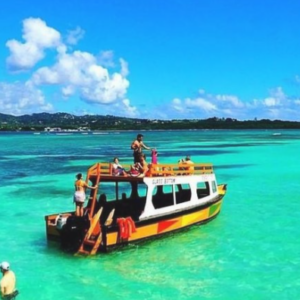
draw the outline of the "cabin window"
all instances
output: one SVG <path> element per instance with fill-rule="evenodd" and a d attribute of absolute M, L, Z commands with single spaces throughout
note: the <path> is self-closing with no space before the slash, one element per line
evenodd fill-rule
<path fill-rule="evenodd" d="M 175 186 L 176 198 L 176 204 L 181 204 L 179 203 L 187 202 L 191 200 L 191 188 L 189 184 L 179 184 Z"/>
<path fill-rule="evenodd" d="M 141 198 L 146 198 L 147 192 L 147 188 L 148 188 L 146 184 L 142 183 L 138 184 L 138 196 Z"/>
<path fill-rule="evenodd" d="M 209 195 L 210 194 L 209 190 L 210 192 L 209 186 L 209 182 L 197 182 L 197 193 L 198 199 L 200 199 Z"/>
<path fill-rule="evenodd" d="M 212 190 L 214 194 L 217 190 L 216 182 L 214 180 L 212 183 Z"/>
<path fill-rule="evenodd" d="M 137 198 L 146 198 L 147 190 L 147 186 L 144 184 L 139 184 L 134 186 L 129 182 L 121 182 L 115 183 L 107 182 L 109 183 L 102 184 L 101 187 L 101 193 L 105 193 L 107 195 L 108 201 L 115 200 L 121 200 Z"/>
<path fill-rule="evenodd" d="M 106 183 L 102 183 L 99 190 L 98 191 L 99 194 L 103 194 L 102 193 L 107 195 L 107 201 L 115 200 L 116 198 L 116 184 L 113 182 L 104 182 Z M 119 194 L 120 195 L 122 194 L 122 190 Z"/>
<path fill-rule="evenodd" d="M 174 205 L 173 189 L 173 185 L 166 185 L 162 186 L 158 186 L 154 187 L 152 194 L 152 199 L 154 208 L 157 209 Z"/>
<path fill-rule="evenodd" d="M 131 193 L 131 184 L 128 182 L 118 182 L 117 186 L 114 187 L 117 188 L 114 192 L 115 192 L 115 199 L 119 199 L 118 200 L 122 199 L 124 200 L 129 198 Z"/>

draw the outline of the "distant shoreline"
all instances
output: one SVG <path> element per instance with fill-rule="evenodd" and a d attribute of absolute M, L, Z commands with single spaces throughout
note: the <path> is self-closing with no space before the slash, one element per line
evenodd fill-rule
<path fill-rule="evenodd" d="M 238 121 L 237 119 L 227 118 L 220 118 L 214 117 L 206 119 L 191 119 L 157 120 L 119 117 L 107 115 L 106 116 L 96 115 L 77 116 L 65 113 L 58 113 L 52 114 L 46 113 L 18 116 L 5 115 L 0 113 L 0 131 L 22 131 L 43 132 L 46 130 L 50 132 L 67 132 L 124 131 L 175 130 L 241 130 L 264 129 L 274 129 L 278 130 L 289 129 L 300 129 L 300 122 L 296 121 L 268 120 L 270 119 Z"/>
<path fill-rule="evenodd" d="M 230 129 L 226 128 L 222 129 L 219 128 L 215 129 L 151 129 L 121 130 L 106 130 L 98 131 L 100 130 L 91 131 L 93 130 L 87 131 L 66 131 L 52 132 L 38 131 L 30 130 L 32 131 L 12 130 L 0 130 L 0 134 L 25 134 L 48 135 L 71 135 L 73 134 L 78 135 L 82 134 L 83 135 L 105 135 L 111 133 L 116 134 L 120 133 L 133 132 L 151 132 L 182 131 L 244 131 L 242 130 L 249 131 L 256 131 L 261 130 L 270 131 L 274 132 L 273 135 L 281 135 L 281 132 L 277 132 L 280 131 L 295 130 L 300 130 L 300 128 L 244 128 Z"/>

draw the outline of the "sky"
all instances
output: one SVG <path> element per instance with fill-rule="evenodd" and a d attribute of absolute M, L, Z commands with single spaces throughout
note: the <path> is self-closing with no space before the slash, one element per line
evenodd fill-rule
<path fill-rule="evenodd" d="M 300 121 L 300 0 L 157 0 L 51 0 L 46 1 L 22 0 L 2 0 L 0 6 L 0 113 L 18 115 L 46 112 L 52 113 L 63 112 L 79 115 L 90 114 L 166 120 L 175 119 L 204 119 L 213 117 L 243 120 L 263 119 Z"/>

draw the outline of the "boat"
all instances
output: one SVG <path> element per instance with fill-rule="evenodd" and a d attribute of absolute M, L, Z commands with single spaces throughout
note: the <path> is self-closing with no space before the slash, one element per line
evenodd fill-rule
<path fill-rule="evenodd" d="M 142 176 L 131 176 L 129 172 L 127 176 L 113 176 L 112 163 L 100 162 L 90 167 L 87 172 L 86 182 L 97 187 L 90 190 L 89 198 L 85 207 L 83 217 L 75 216 L 75 212 L 64 212 L 47 215 L 45 217 L 47 239 L 59 241 L 62 248 L 78 255 L 91 255 L 102 252 L 107 252 L 115 248 L 153 238 L 184 229 L 193 225 L 206 223 L 212 220 L 220 213 L 224 195 L 226 194 L 227 184 L 217 184 L 216 176 L 212 164 L 206 163 L 194 163 L 188 166 L 180 162 L 173 164 L 149 164 L 149 170 L 147 174 Z M 131 167 L 123 165 L 127 170 Z"/>
<path fill-rule="evenodd" d="M 106 135 L 109 133 L 105 132 L 92 132 L 93 135 Z"/>
<path fill-rule="evenodd" d="M 60 133 L 55 133 L 55 134 L 60 136 L 73 135 L 73 133 L 67 132 L 58 132 Z"/>

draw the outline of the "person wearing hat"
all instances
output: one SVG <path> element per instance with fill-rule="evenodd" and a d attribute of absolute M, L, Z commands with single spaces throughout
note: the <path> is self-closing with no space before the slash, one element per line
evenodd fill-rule
<path fill-rule="evenodd" d="M 131 149 L 133 150 L 134 163 L 138 163 L 140 159 L 140 155 L 142 154 L 142 148 L 146 149 L 147 150 L 151 150 L 151 148 L 147 146 L 143 143 L 143 136 L 142 134 L 138 134 L 136 140 L 133 141 L 131 145 Z"/>
<path fill-rule="evenodd" d="M 1 295 L 2 299 L 7 300 L 13 300 L 18 295 L 18 291 L 15 289 L 16 283 L 16 278 L 14 272 L 10 270 L 10 266 L 9 263 L 4 261 L 0 265 L 0 269 L 3 275 L 3 276 L 0 282 L 1 290 Z"/>

